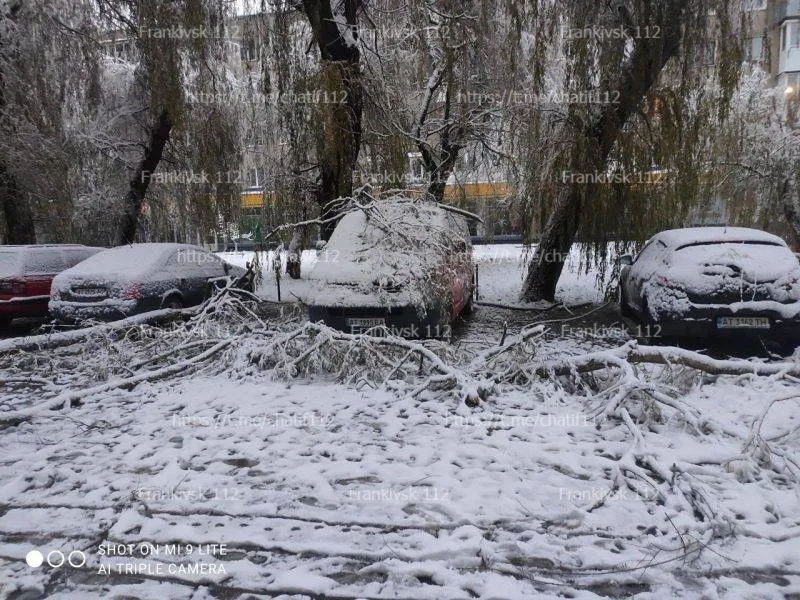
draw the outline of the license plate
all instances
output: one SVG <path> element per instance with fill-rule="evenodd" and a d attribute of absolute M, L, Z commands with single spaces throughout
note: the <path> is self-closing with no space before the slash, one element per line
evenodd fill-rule
<path fill-rule="evenodd" d="M 346 318 L 346 324 L 351 327 L 366 328 L 372 327 L 381 326 L 385 325 L 385 318 Z"/>
<path fill-rule="evenodd" d="M 81 296 L 103 296 L 107 294 L 106 288 L 98 287 L 83 287 L 79 288 L 73 288 L 73 294 Z"/>
<path fill-rule="evenodd" d="M 770 322 L 768 318 L 760 317 L 719 317 L 717 320 L 717 327 L 720 329 L 770 329 Z"/>

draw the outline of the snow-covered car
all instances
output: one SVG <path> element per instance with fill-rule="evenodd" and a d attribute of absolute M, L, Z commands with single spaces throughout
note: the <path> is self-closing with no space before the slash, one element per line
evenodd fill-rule
<path fill-rule="evenodd" d="M 29 317 L 43 317 L 47 315 L 52 281 L 57 274 L 77 264 L 103 249 L 79 245 L 12 245 L 0 246 L 0 327 L 7 326 L 14 318 Z"/>
<path fill-rule="evenodd" d="M 206 298 L 214 281 L 229 277 L 241 277 L 246 273 L 244 269 L 226 263 L 213 254 L 198 246 L 169 243 L 143 243 L 116 247 L 100 252 L 82 263 L 59 274 L 53 281 L 49 302 L 50 312 L 56 320 L 64 322 L 78 322 L 86 320 L 112 320 L 163 308 L 180 308 L 199 304 Z"/>
<path fill-rule="evenodd" d="M 648 241 L 634 261 L 630 255 L 621 256 L 620 304 L 623 315 L 633 317 L 641 323 L 647 336 L 732 337 L 748 334 L 796 345 L 800 343 L 800 264 L 798 258 L 781 238 L 755 229 L 731 227 L 695 227 L 661 232 Z"/>
<path fill-rule="evenodd" d="M 383 326 L 392 334 L 408 338 L 449 337 L 452 322 L 461 312 L 471 312 L 474 276 L 467 214 L 432 202 L 395 198 L 378 201 L 366 208 L 356 208 L 342 217 L 309 276 L 315 291 L 308 300 L 310 319 L 349 333 L 361 333 Z"/>

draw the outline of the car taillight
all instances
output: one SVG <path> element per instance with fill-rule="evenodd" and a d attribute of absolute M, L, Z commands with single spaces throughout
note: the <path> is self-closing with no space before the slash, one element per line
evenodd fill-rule
<path fill-rule="evenodd" d="M 784 284 L 783 288 L 787 291 L 791 291 L 793 287 L 793 286 L 797 285 L 799 279 L 795 278 L 790 281 Z"/>
<path fill-rule="evenodd" d="M 667 286 L 671 285 L 671 282 L 666 277 L 662 276 L 658 276 L 657 278 L 658 282 L 662 285 L 667 285 Z"/>
<path fill-rule="evenodd" d="M 141 299 L 140 282 L 133 282 L 127 286 L 124 291 L 123 296 L 124 299 L 132 300 Z"/>

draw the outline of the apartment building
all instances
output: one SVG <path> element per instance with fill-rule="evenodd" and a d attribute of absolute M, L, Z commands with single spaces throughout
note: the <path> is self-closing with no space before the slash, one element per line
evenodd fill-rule
<path fill-rule="evenodd" d="M 748 61 L 760 63 L 773 77 L 774 84 L 785 91 L 790 100 L 797 101 L 800 97 L 800 0 L 742 0 L 742 10 L 748 19 L 749 29 L 745 47 L 745 57 Z"/>

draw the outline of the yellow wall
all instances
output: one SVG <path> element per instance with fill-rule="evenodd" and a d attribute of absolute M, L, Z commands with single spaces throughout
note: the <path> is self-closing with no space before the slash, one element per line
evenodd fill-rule
<path fill-rule="evenodd" d="M 479 200 L 490 199 L 503 199 L 514 192 L 513 187 L 503 180 L 494 182 L 471 182 L 454 184 L 447 184 L 444 196 L 445 201 Z M 242 192 L 241 197 L 241 207 L 245 209 L 261 208 L 263 206 L 271 204 L 274 198 L 272 192 Z M 633 184 L 658 184 L 667 182 L 668 173 L 661 171 L 643 173 Z M 406 191 L 409 196 L 421 196 L 426 188 L 420 187 Z"/>
<path fill-rule="evenodd" d="M 263 192 L 243 192 L 240 194 L 241 202 L 241 207 L 245 209 L 252 208 L 260 208 L 272 202 L 272 194 Z"/>

